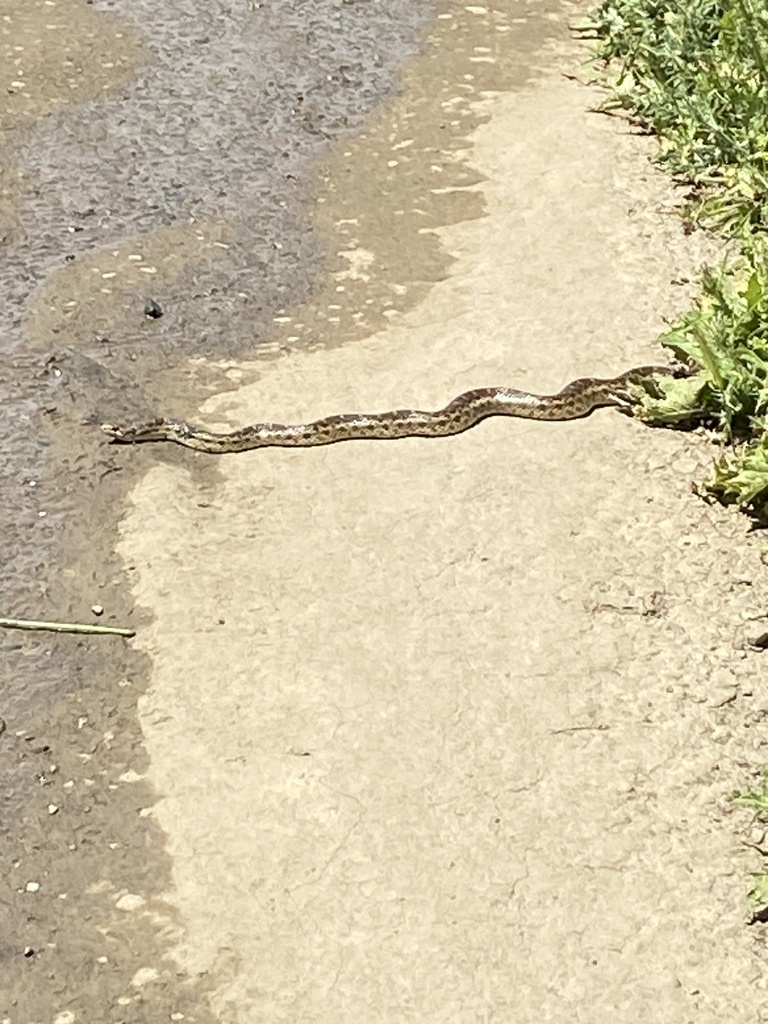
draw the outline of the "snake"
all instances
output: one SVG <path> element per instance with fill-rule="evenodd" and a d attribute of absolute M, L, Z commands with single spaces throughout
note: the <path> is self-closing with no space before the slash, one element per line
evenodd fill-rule
<path fill-rule="evenodd" d="M 102 422 L 101 428 L 116 444 L 129 444 L 157 441 L 168 441 L 202 452 L 214 454 L 236 453 L 267 447 L 313 447 L 356 439 L 391 439 L 409 437 L 443 437 L 462 433 L 488 417 L 505 416 L 536 420 L 563 421 L 583 418 L 599 407 L 614 407 L 629 414 L 637 407 L 637 389 L 654 385 L 653 378 L 659 376 L 686 376 L 694 371 L 682 365 L 635 367 L 613 378 L 578 378 L 553 395 L 541 395 L 506 387 L 488 387 L 463 392 L 438 411 L 402 409 L 385 412 L 332 415 L 312 422 L 292 425 L 264 422 L 221 433 L 214 432 L 180 419 L 163 418 L 122 426 Z"/>

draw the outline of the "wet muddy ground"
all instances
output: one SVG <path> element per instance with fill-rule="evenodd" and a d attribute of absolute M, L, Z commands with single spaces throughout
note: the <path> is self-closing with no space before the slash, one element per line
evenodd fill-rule
<path fill-rule="evenodd" d="M 399 63 L 416 50 L 420 30 L 435 11 L 436 4 L 327 2 L 202 4 L 182 1 L 163 5 L 42 1 L 1 4 L 6 75 L 2 209 L 2 407 L 6 490 L 2 510 L 10 613 L 41 608 L 39 587 L 50 586 L 50 551 L 77 499 L 77 481 L 55 475 L 59 462 L 50 449 L 60 443 L 69 456 L 101 438 L 81 426 L 83 418 L 138 416 L 206 384 L 177 378 L 180 357 L 196 353 L 224 355 L 256 349 L 283 304 L 307 295 L 323 255 L 308 225 L 305 210 L 315 191 L 310 166 L 328 140 L 354 127 L 382 94 L 394 87 Z M 145 316 L 149 301 L 160 305 L 161 318 Z"/>

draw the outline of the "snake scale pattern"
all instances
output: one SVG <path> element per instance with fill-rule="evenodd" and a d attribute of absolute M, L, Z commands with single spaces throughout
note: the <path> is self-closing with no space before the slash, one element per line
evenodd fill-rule
<path fill-rule="evenodd" d="M 503 387 L 482 388 L 462 393 L 441 410 L 430 412 L 406 409 L 370 414 L 362 413 L 335 415 L 304 424 L 288 425 L 265 422 L 224 433 L 215 433 L 181 420 L 165 418 L 121 427 L 105 422 L 100 427 L 114 442 L 123 444 L 155 441 L 168 441 L 203 452 L 215 454 L 236 453 L 267 447 L 312 447 L 356 439 L 390 439 L 408 437 L 441 437 L 462 433 L 488 417 L 503 416 L 552 421 L 571 420 L 588 416 L 595 408 L 613 406 L 630 413 L 637 403 L 632 388 L 649 383 L 656 376 L 684 376 L 692 371 L 680 366 L 645 366 L 633 368 L 614 378 L 581 378 L 572 382 L 555 395 L 540 395 Z"/>

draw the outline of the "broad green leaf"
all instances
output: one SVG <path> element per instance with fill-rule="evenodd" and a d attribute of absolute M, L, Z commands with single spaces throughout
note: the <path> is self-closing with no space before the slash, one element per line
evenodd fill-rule
<path fill-rule="evenodd" d="M 746 292 L 747 305 L 751 309 L 758 305 L 762 301 L 763 295 L 763 289 L 758 276 L 757 272 L 753 272 L 747 285 Z"/>

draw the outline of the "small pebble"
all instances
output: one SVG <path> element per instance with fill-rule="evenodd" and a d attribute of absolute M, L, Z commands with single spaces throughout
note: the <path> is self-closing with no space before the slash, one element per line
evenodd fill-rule
<path fill-rule="evenodd" d="M 115 905 L 117 909 L 125 911 L 131 911 L 136 910 L 144 906 L 146 901 L 140 895 L 128 893 L 124 895 L 117 900 Z"/>
<path fill-rule="evenodd" d="M 28 892 L 35 892 L 39 891 L 40 887 L 40 883 L 34 881 L 30 881 L 26 883 L 25 890 Z"/>
<path fill-rule="evenodd" d="M 138 969 L 131 980 L 131 984 L 135 987 L 141 987 L 144 985 L 156 980 L 159 976 L 157 969 L 148 967 Z"/>
<path fill-rule="evenodd" d="M 91 610 L 94 615 L 100 616 L 103 614 L 104 610 L 103 606 L 97 604 L 91 605 Z"/>
<path fill-rule="evenodd" d="M 50 803 L 47 808 L 49 815 L 54 815 L 58 812 L 59 808 L 56 804 Z"/>

